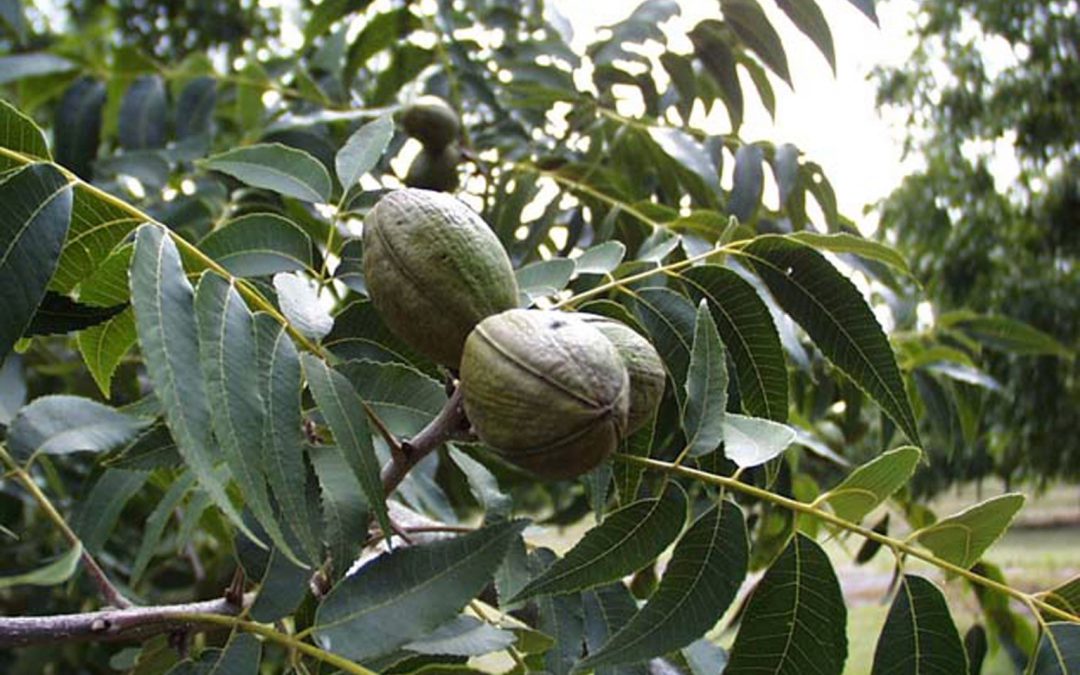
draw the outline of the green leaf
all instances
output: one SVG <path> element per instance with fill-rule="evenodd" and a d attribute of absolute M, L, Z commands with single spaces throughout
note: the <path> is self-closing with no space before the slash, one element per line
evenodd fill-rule
<path fill-rule="evenodd" d="M 232 220 L 211 232 L 199 242 L 200 250 L 218 263 L 234 276 L 267 276 L 282 272 L 306 270 L 312 267 L 311 241 L 307 234 L 291 221 L 279 215 L 270 213 L 254 213 Z"/>
<path fill-rule="evenodd" d="M 193 78 L 187 83 L 181 91 L 175 105 L 176 111 L 175 120 L 177 138 L 183 140 L 202 134 L 209 134 L 212 130 L 212 122 L 217 101 L 216 78 L 206 75 Z"/>
<path fill-rule="evenodd" d="M 109 307 L 104 307 L 81 304 L 67 296 L 51 291 L 47 291 L 35 312 L 30 324 L 24 333 L 24 337 L 43 335 L 62 335 L 88 328 L 103 323 L 126 309 L 126 304 Z"/>
<path fill-rule="evenodd" d="M 36 52 L 0 57 L 0 85 L 6 84 L 28 78 L 67 72 L 75 69 L 77 65 L 71 61 L 50 53 Z"/>
<path fill-rule="evenodd" d="M 724 439 L 724 426 L 727 397 L 728 377 L 723 346 L 705 300 L 701 300 L 697 312 L 694 338 L 685 387 L 686 399 L 682 414 L 682 426 L 686 435 L 689 456 L 696 457 L 715 450 Z"/>
<path fill-rule="evenodd" d="M 124 244 L 110 253 L 93 271 L 75 287 L 74 294 L 80 302 L 99 307 L 108 308 L 127 303 L 130 299 L 130 293 L 128 273 L 134 248 L 133 244 Z"/>
<path fill-rule="evenodd" d="M 714 644 L 708 638 L 701 638 L 681 650 L 683 656 L 692 675 L 719 675 L 724 671 L 728 660 L 727 653 L 720 647 Z"/>
<path fill-rule="evenodd" d="M 875 6 L 876 0 L 849 0 L 849 2 L 857 8 L 876 24 L 878 23 L 878 19 L 876 15 Z"/>
<path fill-rule="evenodd" d="M 1006 530 L 1025 501 L 1024 495 L 1017 493 L 1009 493 L 989 499 L 933 524 L 916 532 L 910 536 L 932 552 L 935 556 L 966 569 L 975 564 L 981 556 Z"/>
<path fill-rule="evenodd" d="M 513 632 L 495 627 L 471 616 L 459 615 L 440 626 L 420 639 L 405 644 L 403 648 L 409 651 L 422 654 L 460 656 L 477 656 L 505 649 L 514 644 L 516 638 Z"/>
<path fill-rule="evenodd" d="M 122 262 L 124 257 L 130 258 L 130 251 L 123 246 L 117 248 L 141 221 L 117 205 L 104 200 L 84 186 L 76 185 L 69 233 L 55 274 L 50 284 L 50 289 L 67 294 L 84 282 L 88 285 L 86 289 L 80 289 L 79 299 L 86 303 L 107 306 L 126 300 L 129 296 L 127 274 L 127 265 Z M 123 281 L 123 289 L 114 289 L 111 283 L 102 283 L 102 279 Z"/>
<path fill-rule="evenodd" d="M 332 191 L 331 177 L 323 164 L 306 152 L 277 143 L 246 146 L 215 155 L 201 162 L 204 168 L 228 174 L 254 187 L 262 188 L 304 201 L 322 203 L 328 202 Z"/>
<path fill-rule="evenodd" d="M 213 430 L 230 471 L 237 483 L 246 504 L 278 549 L 295 561 L 296 557 L 287 543 L 275 516 L 263 472 L 264 458 L 262 443 L 265 424 L 259 378 L 260 374 L 252 315 L 233 283 L 215 272 L 205 272 L 201 278 L 195 292 L 195 316 L 198 327 L 200 364 L 207 394 Z"/>
<path fill-rule="evenodd" d="M 65 177 L 54 167 L 44 164 L 33 164 L 22 169 L 0 182 L 0 252 L 0 360 L 4 359 L 30 324 L 38 305 L 44 297 L 50 279 L 56 266 L 71 218 L 72 195 Z"/>
<path fill-rule="evenodd" d="M 563 290 L 569 282 L 575 270 L 575 264 L 573 260 L 562 258 L 554 258 L 528 264 L 516 270 L 515 274 L 519 291 L 527 300 L 529 304 L 540 298 L 551 296 Z"/>
<path fill-rule="evenodd" d="M 780 455 L 796 438 L 796 431 L 787 425 L 760 418 L 749 417 L 729 412 L 724 418 L 723 427 L 724 455 L 743 469 L 761 465 Z"/>
<path fill-rule="evenodd" d="M 734 365 L 743 407 L 750 414 L 782 422 L 788 419 L 788 374 L 779 337 L 768 308 L 751 285 L 731 270 L 713 265 L 692 267 L 681 275 L 687 285 L 690 296 L 696 300 L 707 299 L 717 328 Z"/>
<path fill-rule="evenodd" d="M 700 177 L 705 184 L 714 192 L 720 192 L 720 184 L 717 169 L 702 145 L 686 132 L 674 127 L 658 127 L 650 126 L 648 130 L 649 137 L 659 146 L 661 150 L 688 170 Z"/>
<path fill-rule="evenodd" d="M 1068 581 L 1053 588 L 1045 592 L 1043 599 L 1047 602 L 1064 610 L 1074 614 L 1080 614 L 1080 576 L 1076 576 Z"/>
<path fill-rule="evenodd" d="M 377 558 L 337 584 L 326 596 L 317 611 L 314 624 L 316 640 L 321 647 L 354 660 L 365 660 L 388 652 L 425 635 L 452 618 L 488 583 L 505 554 L 510 540 L 524 529 L 527 521 L 510 521 L 489 526 L 459 537 L 398 549 Z"/>
<path fill-rule="evenodd" d="M 661 497 L 637 501 L 610 513 L 602 522 L 587 532 L 562 559 L 555 562 L 510 600 L 515 603 L 539 595 L 568 593 L 594 587 L 614 581 L 643 567 L 657 558 L 680 533 L 685 522 L 687 505 L 685 493 L 675 483 L 670 485 Z"/>
<path fill-rule="evenodd" d="M 1052 355 L 1071 358 L 1075 355 L 1053 337 L 1024 322 L 1002 316 L 983 316 L 959 313 L 955 315 L 945 315 L 938 320 L 940 324 L 961 330 L 990 349 L 1024 355 Z"/>
<path fill-rule="evenodd" d="M 808 247 L 780 236 L 766 235 L 753 240 L 740 254 L 745 255 L 783 309 L 803 327 L 821 351 L 877 402 L 915 444 L 920 443 L 913 412 L 889 342 L 869 307 L 855 286 L 819 253 Z"/>
<path fill-rule="evenodd" d="M 833 40 L 826 18 L 815 0 L 777 0 L 777 5 L 784 11 L 799 30 L 811 39 L 826 59 L 835 74 L 836 70 L 836 61 Z"/>
<path fill-rule="evenodd" d="M 748 561 L 748 546 L 745 522 L 742 511 L 733 503 L 724 499 L 721 504 L 702 514 L 691 526 L 677 543 L 659 586 L 646 604 L 623 629 L 618 632 L 602 647 L 579 664 L 580 668 L 635 662 L 661 655 L 688 645 L 712 628 L 727 610 L 744 578 Z"/>
<path fill-rule="evenodd" d="M 848 233 L 824 234 L 804 230 L 786 235 L 790 239 L 806 244 L 816 249 L 826 250 L 835 253 L 851 253 L 867 259 L 878 261 L 910 276 L 911 271 L 905 259 L 896 249 L 876 241 L 866 239 L 860 236 Z"/>
<path fill-rule="evenodd" d="M 262 396 L 264 425 L 261 438 L 263 470 L 282 518 L 296 536 L 308 562 L 317 563 L 322 555 L 316 525 L 321 520 L 318 511 L 312 508 L 308 498 L 306 481 L 299 478 L 309 473 L 303 457 L 303 444 L 301 406 L 302 374 L 298 353 L 284 326 L 268 314 L 260 312 L 254 316 L 254 328 L 258 357 L 259 389 Z"/>
<path fill-rule="evenodd" d="M 945 597 L 933 582 L 915 575 L 903 575 L 875 650 L 872 675 L 952 675 L 967 673 L 967 658 L 960 636 L 949 612 Z"/>
<path fill-rule="evenodd" d="M 453 463 L 460 469 L 465 476 L 471 493 L 484 510 L 485 521 L 492 522 L 509 518 L 512 513 L 513 505 L 512 499 L 500 489 L 496 478 L 484 465 L 453 445 L 447 444 L 448 455 Z"/>
<path fill-rule="evenodd" d="M 400 437 L 413 436 L 439 413 L 447 398 L 444 386 L 432 378 L 405 364 L 394 362 L 381 363 L 368 360 L 353 360 L 343 364 L 337 369 L 353 386 L 362 401 L 366 402 L 391 432 Z"/>
<path fill-rule="evenodd" d="M 138 436 L 153 421 L 125 414 L 113 408 L 83 397 L 66 395 L 53 395 L 36 398 L 17 413 L 8 430 L 6 442 L 13 456 L 20 461 L 25 461 L 36 453 L 55 455 L 83 452 L 101 453 L 123 446 Z"/>
<path fill-rule="evenodd" d="M 344 576 L 368 536 L 369 507 L 360 484 L 337 446 L 324 446 L 309 449 L 309 455 L 321 489 L 323 514 L 325 525 L 325 538 L 333 565 L 333 577 Z"/>
<path fill-rule="evenodd" d="M 637 605 L 628 588 L 620 581 L 583 593 L 582 597 L 585 620 L 585 640 L 588 653 L 595 652 L 630 621 L 637 611 Z M 616 667 L 597 667 L 595 675 L 647 675 L 649 671 L 644 662 Z"/>
<path fill-rule="evenodd" d="M 23 357 L 17 353 L 0 362 L 0 425 L 9 426 L 17 411 L 25 404 L 27 395 L 27 384 L 23 368 Z"/>
<path fill-rule="evenodd" d="M 25 43 L 26 35 L 27 28 L 22 6 L 22 0 L 0 0 L 0 26 L 6 25 L 16 39 L 19 44 Z"/>
<path fill-rule="evenodd" d="M 671 290 L 663 288 L 644 288 L 633 295 L 632 306 L 635 316 L 648 332 L 673 381 L 683 384 L 686 380 L 695 330 L 696 318 L 695 306 L 683 296 Z M 673 390 L 680 403 L 685 390 L 676 386 Z"/>
<path fill-rule="evenodd" d="M 728 204 L 728 213 L 744 223 L 752 221 L 759 207 L 764 187 L 764 154 L 761 148 L 755 145 L 743 144 L 736 152 L 732 188 Z"/>
<path fill-rule="evenodd" d="M 918 448 L 911 446 L 904 446 L 887 452 L 854 470 L 839 484 L 817 499 L 821 503 L 828 503 L 837 516 L 852 523 L 858 523 L 875 508 L 886 500 L 909 480 L 917 467 L 922 452 Z"/>
<path fill-rule="evenodd" d="M 374 510 L 380 526 L 385 534 L 392 532 L 380 475 L 380 466 L 375 452 L 362 403 L 349 382 L 343 375 L 332 370 L 320 359 L 310 354 L 304 353 L 301 358 L 309 389 L 333 434 L 337 444 L 360 484 L 368 503 Z"/>
<path fill-rule="evenodd" d="M 689 35 L 695 54 L 701 61 L 706 71 L 719 88 L 719 94 L 728 112 L 733 133 L 737 133 L 743 120 L 744 110 L 744 98 L 736 67 L 736 57 L 728 43 L 731 38 L 727 28 L 720 21 L 706 20 L 697 24 Z"/>
<path fill-rule="evenodd" d="M 130 276 L 132 303 L 135 310 L 136 328 L 148 377 L 161 404 L 168 427 L 185 462 L 196 475 L 200 485 L 229 519 L 254 541 L 260 540 L 252 535 L 226 493 L 224 482 L 214 469 L 218 453 L 212 437 L 212 424 L 206 389 L 199 368 L 199 345 L 194 306 L 194 294 L 185 274 L 175 245 L 162 226 L 146 224 L 138 229 Z"/>
<path fill-rule="evenodd" d="M 770 69 L 784 80 L 789 86 L 793 86 L 788 66 L 787 58 L 780 38 L 756 0 L 721 0 L 721 6 L 725 20 L 748 48 L 758 56 Z"/>
<path fill-rule="evenodd" d="M 133 586 L 141 579 L 156 552 L 167 525 L 187 494 L 195 484 L 195 477 L 192 472 L 186 471 L 173 482 L 147 518 L 140 532 L 141 536 L 139 548 L 131 570 L 130 583 Z"/>
<path fill-rule="evenodd" d="M 584 637 L 584 614 L 580 594 L 556 596 L 542 596 L 537 602 L 538 619 L 537 628 L 554 639 L 554 646 L 543 655 L 543 671 L 555 675 L 570 675 L 581 654 Z M 544 549 L 535 553 L 533 559 L 537 562 L 546 562 L 543 558 L 555 558 L 550 550 Z"/>
<path fill-rule="evenodd" d="M 20 153 L 30 157 L 47 161 L 52 159 L 43 131 L 36 125 L 32 119 L 4 100 L 0 99 L 0 146 Z"/>
<path fill-rule="evenodd" d="M 317 282 L 299 273 L 279 273 L 274 276 L 273 283 L 281 310 L 290 323 L 301 333 L 310 338 L 318 340 L 330 333 L 333 327 L 334 319 L 330 314 L 329 309 L 319 298 L 320 291 Z"/>
<path fill-rule="evenodd" d="M 336 172 L 341 185 L 347 190 L 358 182 L 361 177 L 372 169 L 385 151 L 394 132 L 394 124 L 390 114 L 385 114 L 362 126 L 353 133 L 342 148 L 338 152 L 335 159 Z"/>
<path fill-rule="evenodd" d="M 102 393 L 107 398 L 111 396 L 111 382 L 117 368 L 124 357 L 135 344 L 137 337 L 133 312 L 130 307 L 123 312 L 103 323 L 83 330 L 77 336 L 77 345 L 89 372 Z"/>
<path fill-rule="evenodd" d="M 0 576 L 0 589 L 23 585 L 42 586 L 46 587 L 60 584 L 71 578 L 77 569 L 83 553 L 83 546 L 77 542 L 74 546 L 57 559 L 45 566 L 32 571 L 10 576 Z"/>
<path fill-rule="evenodd" d="M 109 468 L 100 474 L 87 495 L 82 496 L 75 514 L 71 519 L 71 526 L 82 542 L 85 549 L 93 554 L 100 554 L 106 543 L 114 530 L 127 503 L 142 489 L 149 477 L 149 473 Z"/>
<path fill-rule="evenodd" d="M 333 23 L 349 14 L 359 11 L 371 3 L 371 0 L 325 0 L 314 8 L 310 17 L 304 27 L 304 33 L 305 45 L 311 45 L 314 39 L 327 31 Z"/>
<path fill-rule="evenodd" d="M 586 249 L 581 255 L 574 259 L 576 274 L 608 274 L 613 272 L 623 260 L 626 252 L 626 246 L 618 241 L 607 241 Z"/>
<path fill-rule="evenodd" d="M 413 32 L 423 25 L 420 19 L 407 7 L 400 7 L 387 11 L 379 12 L 366 24 L 350 45 L 343 73 L 343 80 L 347 83 L 351 83 L 358 69 L 366 64 L 369 59 L 377 53 L 388 48 L 399 40 L 405 40 Z"/>
<path fill-rule="evenodd" d="M 1031 672 L 1035 675 L 1074 675 L 1080 672 L 1080 625 L 1069 623 L 1056 622 L 1048 624 L 1040 640 Z"/>
<path fill-rule="evenodd" d="M 731 652 L 725 675 L 740 675 L 763 672 L 780 673 L 818 673 L 822 675 L 838 675 L 843 672 L 848 649 L 846 634 L 847 615 L 840 587 L 827 555 L 814 541 L 797 532 L 793 539 L 767 571 L 751 595 Z"/>
<path fill-rule="evenodd" d="M 118 135 L 121 146 L 126 150 L 138 150 L 164 147 L 166 136 L 166 104 L 164 83 L 158 75 L 144 75 L 135 79 L 124 94 L 119 113 Z"/>
<path fill-rule="evenodd" d="M 262 643 L 252 634 L 236 630 L 230 637 L 224 649 L 210 665 L 206 675 L 258 675 L 259 668 L 262 658 Z"/>
<path fill-rule="evenodd" d="M 258 594 L 250 610 L 251 619 L 261 623 L 269 623 L 293 614 L 308 592 L 308 583 L 311 577 L 311 570 L 295 564 L 280 550 L 276 548 L 271 551 L 266 568 L 261 580 Z"/>
<path fill-rule="evenodd" d="M 54 129 L 54 154 L 56 161 L 85 180 L 92 179 L 92 164 L 97 155 L 101 137 L 103 111 L 106 100 L 106 88 L 104 84 L 85 76 L 73 83 L 65 92 L 57 108 Z"/>
<path fill-rule="evenodd" d="M 339 253 L 340 262 L 334 273 L 334 278 L 342 283 L 351 290 L 364 295 L 368 293 L 363 273 L 363 244 L 361 238 L 352 238 L 345 241 Z"/>

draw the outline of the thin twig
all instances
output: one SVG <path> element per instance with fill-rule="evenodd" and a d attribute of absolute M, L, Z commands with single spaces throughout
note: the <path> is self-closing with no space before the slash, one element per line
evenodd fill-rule
<path fill-rule="evenodd" d="M 32 476 L 28 473 L 13 459 L 4 446 L 0 443 L 0 460 L 10 468 L 12 474 L 26 489 L 37 502 L 42 510 L 72 546 L 79 546 L 82 550 L 81 559 L 107 605 L 119 608 L 129 608 L 133 604 L 117 589 L 97 562 L 49 499 L 37 485 Z"/>
<path fill-rule="evenodd" d="M 438 415 L 415 436 L 401 444 L 401 459 L 394 458 L 382 469 L 381 478 L 385 496 L 391 495 L 411 469 L 425 457 L 448 440 L 467 437 L 467 420 L 462 403 L 463 395 L 459 386 L 449 398 Z"/>
<path fill-rule="evenodd" d="M 963 577 L 971 582 L 1014 598 L 1026 604 L 1032 604 L 1061 620 L 1080 624 L 1080 617 L 1049 604 L 1037 597 L 975 573 L 964 567 L 954 564 L 920 548 L 839 517 L 814 505 L 798 501 L 740 481 L 736 479 L 658 460 L 616 453 L 615 459 L 669 473 L 679 474 L 699 481 L 731 489 L 777 505 L 799 514 L 804 514 L 888 547 L 894 551 L 909 555 L 955 575 Z"/>

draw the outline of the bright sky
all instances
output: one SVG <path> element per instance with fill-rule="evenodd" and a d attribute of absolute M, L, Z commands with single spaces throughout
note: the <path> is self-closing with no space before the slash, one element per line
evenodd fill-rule
<path fill-rule="evenodd" d="M 764 140 L 795 143 L 808 158 L 821 164 L 836 190 L 840 210 L 866 229 L 873 226 L 875 218 L 862 215 L 863 207 L 889 194 L 911 167 L 900 162 L 902 129 L 880 118 L 874 106 L 875 88 L 865 77 L 876 64 L 898 64 L 906 58 L 914 43 L 906 36 L 913 0 L 895 0 L 878 4 L 880 30 L 846 0 L 818 0 L 832 29 L 837 59 L 836 78 L 819 52 L 772 2 L 760 2 L 780 34 L 786 51 L 795 88 L 794 92 L 775 76 L 772 81 L 777 95 L 777 119 L 773 122 L 754 93 L 747 95 L 747 109 L 740 136 L 747 141 Z M 586 44 L 596 28 L 622 19 L 637 5 L 623 0 L 555 0 L 555 5 L 569 19 L 575 30 L 575 40 Z M 668 35 L 684 33 L 702 18 L 721 18 L 718 0 L 680 0 L 683 10 L 679 26 L 668 25 Z M 725 132 L 722 120 L 714 127 L 710 118 L 706 131 Z M 744 79 L 744 91 L 754 91 L 752 85 Z"/>

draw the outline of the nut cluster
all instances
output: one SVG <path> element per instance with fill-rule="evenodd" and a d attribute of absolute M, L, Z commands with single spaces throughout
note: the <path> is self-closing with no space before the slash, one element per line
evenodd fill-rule
<path fill-rule="evenodd" d="M 446 192 L 455 191 L 459 182 L 457 167 L 464 156 L 457 142 L 461 129 L 460 121 L 455 111 L 442 99 L 432 96 L 423 96 L 404 109 L 401 120 L 407 134 L 420 141 L 423 147 L 410 166 L 405 177 L 405 184 L 410 187 Z"/>
<path fill-rule="evenodd" d="M 663 393 L 666 370 L 651 343 L 625 324 L 603 317 L 551 310 L 519 309 L 517 285 L 508 256 L 493 232 L 474 211 L 452 196 L 426 190 L 406 189 L 388 193 L 368 215 L 364 229 L 364 273 L 372 301 L 389 328 L 414 350 L 460 373 L 465 411 L 478 437 L 512 463 L 546 479 L 568 479 L 593 469 L 616 449 L 623 438 L 652 419 Z"/>

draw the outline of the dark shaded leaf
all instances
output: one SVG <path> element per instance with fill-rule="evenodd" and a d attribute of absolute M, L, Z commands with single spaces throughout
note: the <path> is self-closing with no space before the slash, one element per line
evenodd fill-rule
<path fill-rule="evenodd" d="M 646 604 L 622 630 L 580 664 L 582 668 L 635 662 L 670 652 L 688 645 L 712 628 L 728 608 L 745 575 L 748 559 L 748 547 L 745 523 L 742 512 L 734 503 L 724 500 L 721 504 L 702 514 L 679 540 L 659 586 Z"/>
<path fill-rule="evenodd" d="M 198 135 L 211 133 L 214 112 L 217 100 L 216 80 L 209 76 L 201 76 L 193 79 L 184 86 L 176 103 L 176 113 L 175 118 L 177 138 L 182 140 Z"/>
<path fill-rule="evenodd" d="M 875 400 L 916 445 L 920 443 L 913 412 L 889 342 L 868 305 L 856 287 L 823 257 L 813 249 L 780 236 L 766 235 L 753 240 L 739 255 L 745 255 L 783 309 L 802 326 L 825 355 Z"/>
<path fill-rule="evenodd" d="M 783 422 L 787 420 L 788 406 L 788 375 L 778 335 L 768 309 L 752 286 L 731 270 L 713 265 L 693 267 L 682 274 L 693 299 L 707 298 L 717 328 L 734 364 L 743 408 L 752 415 Z"/>
<path fill-rule="evenodd" d="M 967 673 L 968 664 L 963 645 L 949 611 L 944 595 L 930 580 L 914 575 L 903 575 L 875 651 L 872 673 L 876 675 L 933 675 L 949 675 Z"/>
<path fill-rule="evenodd" d="M 195 484 L 195 477 L 193 473 L 186 471 L 180 476 L 174 480 L 146 520 L 141 530 L 142 535 L 138 551 L 130 573 L 130 582 L 133 586 L 140 580 L 156 552 L 166 527 L 184 498 Z"/>
<path fill-rule="evenodd" d="M 595 652 L 630 621 L 637 611 L 637 605 L 629 590 L 623 583 L 617 582 L 583 593 L 582 597 L 585 620 L 585 636 L 586 646 L 589 653 Z M 646 675 L 650 672 L 644 662 L 613 667 L 598 667 L 595 671 L 597 675 Z"/>
<path fill-rule="evenodd" d="M 743 223 L 752 221 L 761 201 L 763 190 L 764 172 L 763 168 L 764 154 L 760 147 L 748 144 L 740 146 L 736 153 L 731 195 L 728 204 L 728 212 Z"/>
<path fill-rule="evenodd" d="M 474 617 L 465 615 L 459 615 L 440 626 L 422 638 L 404 645 L 403 649 L 422 654 L 460 656 L 477 656 L 505 649 L 512 645 L 517 640 L 513 632 L 497 628 Z"/>
<path fill-rule="evenodd" d="M 90 78 L 81 78 L 66 90 L 57 108 L 54 130 L 54 153 L 56 161 L 72 171 L 81 178 L 88 180 L 92 177 L 92 163 L 97 156 L 102 124 L 102 113 L 106 97 L 106 88 L 104 84 Z"/>
<path fill-rule="evenodd" d="M 786 54 L 779 36 L 756 0 L 721 0 L 720 4 L 726 21 L 747 47 L 759 57 L 767 66 L 790 86 L 792 85 Z"/>
<path fill-rule="evenodd" d="M 325 537 L 333 566 L 333 577 L 341 577 L 347 571 L 366 540 L 368 532 L 369 508 L 363 490 L 341 452 L 335 445 L 310 448 L 309 455 L 321 489 L 323 514 L 325 525 Z"/>
<path fill-rule="evenodd" d="M 1031 672 L 1035 675 L 1074 675 L 1080 671 L 1080 625 L 1071 623 L 1059 623 L 1049 623 L 1040 640 Z"/>
<path fill-rule="evenodd" d="M 64 295 L 47 291 L 24 335 L 27 337 L 35 335 L 61 335 L 104 323 L 126 309 L 128 305 L 119 305 L 111 307 L 100 307 L 81 304 Z"/>
<path fill-rule="evenodd" d="M 511 602 L 517 602 L 537 595 L 570 593 L 614 581 L 643 567 L 657 558 L 680 533 L 685 522 L 687 505 L 685 493 L 672 482 L 662 497 L 640 500 L 612 512 L 598 525 L 587 532 L 564 557 L 556 561 L 515 596 Z"/>
<path fill-rule="evenodd" d="M 96 555 L 100 552 L 111 535 L 126 505 L 142 488 L 149 478 L 149 473 L 111 468 L 101 473 L 88 494 L 84 495 L 71 522 L 72 528 L 82 541 L 86 550 Z"/>
<path fill-rule="evenodd" d="M 166 135 L 166 103 L 164 82 L 156 75 L 145 75 L 135 79 L 128 88 L 122 101 L 119 113 L 118 134 L 121 146 L 126 150 L 134 150 L 158 148 L 164 147 Z"/>
<path fill-rule="evenodd" d="M 30 324 L 56 266 L 71 218 L 72 196 L 67 180 L 56 168 L 43 164 L 33 164 L 22 169 L 0 182 L 0 252 L 0 360 L 5 358 Z"/>
<path fill-rule="evenodd" d="M 826 18 L 815 0 L 777 0 L 777 4 L 800 30 L 811 39 L 826 59 L 835 75 L 836 69 L 835 53 L 832 36 Z"/>
<path fill-rule="evenodd" d="M 374 510 L 380 526 L 385 533 L 392 532 L 380 475 L 380 465 L 373 446 L 366 416 L 360 399 L 347 379 L 343 375 L 332 370 L 320 359 L 306 352 L 301 357 L 303 368 L 311 393 L 331 430 L 338 446 L 360 484 L 369 506 Z"/>
<path fill-rule="evenodd" d="M 740 675 L 765 671 L 781 674 L 819 673 L 823 675 L 840 675 L 843 671 L 848 649 L 846 634 L 847 615 L 841 590 L 828 557 L 815 542 L 797 532 L 791 542 L 770 567 L 751 596 L 730 654 L 726 675 Z"/>

